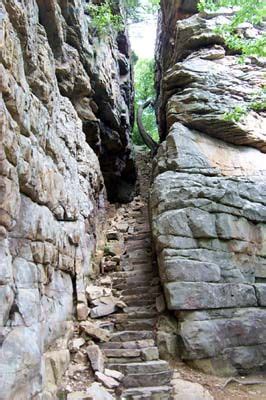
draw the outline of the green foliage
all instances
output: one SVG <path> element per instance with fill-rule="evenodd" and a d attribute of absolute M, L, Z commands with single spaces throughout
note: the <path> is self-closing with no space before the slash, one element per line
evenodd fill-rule
<path fill-rule="evenodd" d="M 238 122 L 242 119 L 243 116 L 247 114 L 247 108 L 242 107 L 238 106 L 237 106 L 230 112 L 225 113 L 223 118 L 225 121 Z"/>
<path fill-rule="evenodd" d="M 122 16 L 114 12 L 114 9 L 117 4 L 116 0 L 105 0 L 100 4 L 93 4 L 91 3 L 85 6 L 85 12 L 91 16 L 92 20 L 92 26 L 100 36 L 106 36 L 110 31 L 110 29 L 117 31 L 123 30 L 124 28 L 125 22 Z M 154 13 L 158 11 L 159 5 L 159 0 L 147 0 L 147 5 L 142 5 L 142 0 L 122 0 L 122 5 L 124 6 L 125 14 L 127 22 L 138 22 L 144 20 L 145 15 Z"/>
<path fill-rule="evenodd" d="M 131 55 L 131 61 L 133 66 L 135 66 L 138 60 L 139 59 L 137 55 L 134 51 L 135 50 L 132 50 Z"/>
<path fill-rule="evenodd" d="M 138 102 L 141 101 L 143 102 L 150 98 L 152 98 L 155 96 L 154 81 L 154 59 L 139 59 L 136 64 L 135 69 L 135 81 L 136 95 L 136 99 Z"/>
<path fill-rule="evenodd" d="M 133 23 L 142 21 L 148 13 L 149 14 L 153 14 L 157 12 L 159 8 L 159 6 L 160 0 L 147 0 L 145 6 L 142 1 L 143 0 L 122 0 L 125 9 L 128 22 L 133 22 Z"/>
<path fill-rule="evenodd" d="M 266 56 L 266 35 L 264 34 L 257 38 L 253 39 L 246 39 L 240 36 L 237 29 L 241 23 L 248 22 L 254 24 L 258 24 L 265 20 L 266 12 L 266 4 L 265 0 L 200 0 L 198 6 L 199 11 L 202 12 L 206 10 L 215 11 L 222 7 L 235 7 L 235 14 L 230 23 L 222 26 L 221 28 L 217 29 L 218 33 L 223 34 L 227 46 L 231 49 L 242 52 L 243 55 L 247 56 L 251 55 Z"/>
<path fill-rule="evenodd" d="M 136 111 L 139 104 L 143 104 L 146 100 L 155 98 L 154 79 L 154 59 L 141 59 L 136 62 L 135 68 L 135 107 Z M 147 131 L 150 133 L 154 140 L 158 140 L 158 133 L 155 115 L 154 111 L 152 107 L 149 107 L 143 111 L 143 123 Z M 133 132 L 133 140 L 135 144 L 142 145 L 143 143 L 141 138 L 136 123 Z"/>
<path fill-rule="evenodd" d="M 92 18 L 92 25 L 99 35 L 100 36 L 106 36 L 110 31 L 110 29 L 114 29 L 116 31 L 121 31 L 124 27 L 124 22 L 122 16 L 115 14 L 113 8 L 114 2 L 111 0 L 104 0 L 104 2 L 98 5 L 92 4 L 87 5 L 85 10 Z"/>
<path fill-rule="evenodd" d="M 257 112 L 264 111 L 266 111 L 266 88 L 262 88 L 260 91 L 254 94 L 254 99 L 251 103 L 249 108 Z"/>
<path fill-rule="evenodd" d="M 126 13 L 127 20 L 134 22 L 138 22 L 141 18 L 140 17 L 141 8 L 141 4 L 140 0 L 123 0 L 123 2 Z"/>
<path fill-rule="evenodd" d="M 261 112 L 266 111 L 266 89 L 264 88 L 253 94 L 253 100 L 248 104 L 242 107 L 241 106 L 237 106 L 232 109 L 233 110 L 224 114 L 223 119 L 226 121 L 239 122 L 246 115 L 252 110 L 257 112 Z"/>
<path fill-rule="evenodd" d="M 104 256 L 109 256 L 111 254 L 111 250 L 107 243 L 106 243 L 103 250 L 104 252 Z"/>

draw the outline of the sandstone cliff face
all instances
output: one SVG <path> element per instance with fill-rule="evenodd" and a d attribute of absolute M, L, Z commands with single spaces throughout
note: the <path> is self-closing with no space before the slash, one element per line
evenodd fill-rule
<path fill-rule="evenodd" d="M 206 371 L 224 374 L 244 372 L 265 366 L 266 296 L 266 251 L 265 247 L 266 219 L 266 158 L 265 113 L 250 111 L 240 122 L 226 121 L 223 115 L 235 107 L 249 104 L 255 92 L 259 90 L 263 81 L 263 66 L 259 60 L 251 59 L 242 65 L 238 61 L 238 56 L 228 54 L 221 38 L 212 28 L 225 22 L 230 15 L 223 14 L 201 15 L 195 14 L 195 4 L 191 4 L 191 9 L 177 8 L 177 3 L 166 0 L 162 2 L 162 13 L 158 36 L 159 53 L 157 61 L 158 117 L 163 141 L 154 164 L 154 178 L 151 195 L 152 221 L 161 278 L 164 288 L 168 309 L 174 311 L 177 318 L 181 358 Z"/>
<path fill-rule="evenodd" d="M 104 209 L 106 202 L 105 182 L 110 200 L 128 200 L 135 180 L 135 169 L 131 149 L 129 134 L 131 119 L 130 101 L 132 96 L 128 45 L 126 35 L 122 32 L 116 41 L 115 35 L 106 41 L 100 41 L 91 33 L 89 17 L 85 17 L 82 0 L 2 0 L 0 4 L 1 28 L 1 88 L 0 205 L 0 341 L 0 399 L 24 399 L 55 398 L 51 394 L 60 376 L 56 376 L 56 371 L 63 371 L 69 360 L 67 341 L 72 329 L 72 321 L 77 312 L 79 317 L 87 313 L 84 289 L 86 279 L 94 273 L 92 258 L 103 224 Z"/>

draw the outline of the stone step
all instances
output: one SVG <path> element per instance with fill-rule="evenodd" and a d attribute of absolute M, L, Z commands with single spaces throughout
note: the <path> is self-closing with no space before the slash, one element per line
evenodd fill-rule
<path fill-rule="evenodd" d="M 131 287 L 127 289 L 122 290 L 121 295 L 124 296 L 137 295 L 141 296 L 150 294 L 151 293 L 156 293 L 157 295 L 161 295 L 162 291 L 161 292 L 161 287 L 158 285 L 154 286 L 145 286 Z"/>
<path fill-rule="evenodd" d="M 145 256 L 137 257 L 130 257 L 127 259 L 128 263 L 132 264 L 133 266 L 141 264 L 148 264 L 152 263 L 152 261 L 151 256 L 146 255 L 148 256 L 143 257 Z"/>
<path fill-rule="evenodd" d="M 128 304 L 133 302 L 136 300 L 153 300 L 154 303 L 155 301 L 155 299 L 162 294 L 159 292 L 146 291 L 144 292 L 140 292 L 132 294 L 126 295 L 125 296 L 123 292 L 121 298 L 126 304 Z M 133 303 L 132 305 L 134 305 Z"/>
<path fill-rule="evenodd" d="M 162 386 L 166 385 L 166 386 L 170 385 L 171 380 L 172 376 L 172 372 L 170 371 L 163 371 L 165 372 L 153 373 L 129 374 L 125 376 L 122 383 L 125 388 L 139 387 L 143 387 L 147 386 L 151 387 Z"/>
<path fill-rule="evenodd" d="M 130 276 L 132 277 L 122 278 L 115 278 L 113 281 L 113 288 L 121 290 L 130 288 L 131 287 L 136 287 L 140 285 L 145 286 L 155 286 L 159 284 L 160 283 L 159 278 L 153 273 L 149 273 L 151 274 L 146 274 L 146 277 Z"/>
<path fill-rule="evenodd" d="M 163 360 L 147 361 L 127 363 L 123 363 L 119 364 L 118 363 L 112 364 L 109 359 L 108 362 L 108 368 L 110 369 L 114 369 L 118 371 L 123 373 L 124 375 L 133 374 L 143 374 L 145 375 L 146 373 L 153 374 L 163 372 L 169 372 L 169 367 L 167 362 Z"/>
<path fill-rule="evenodd" d="M 136 271 L 122 271 L 114 272 L 110 274 L 111 277 L 114 282 L 117 280 L 122 279 L 135 278 L 140 279 L 138 278 L 145 279 L 153 278 L 154 276 L 151 272 L 141 271 L 142 270 L 138 270 Z"/>
<path fill-rule="evenodd" d="M 146 306 L 153 305 L 155 302 L 155 298 L 149 298 L 151 299 L 146 298 L 142 299 L 141 296 L 138 298 L 132 298 L 127 300 L 123 299 L 122 300 L 128 307 L 133 306 Z"/>
<path fill-rule="evenodd" d="M 111 342 L 124 341 L 147 340 L 145 339 L 154 339 L 154 333 L 151 331 L 137 331 L 131 330 L 133 331 L 122 331 L 116 332 L 112 334 L 110 340 Z"/>
<path fill-rule="evenodd" d="M 146 227 L 142 225 L 138 225 L 136 224 L 134 228 L 135 228 L 135 232 L 133 233 L 149 234 L 150 234 L 150 228 L 146 226 Z"/>
<path fill-rule="evenodd" d="M 122 258 L 121 263 L 122 264 L 128 262 L 126 263 L 136 264 L 140 263 L 141 264 L 148 263 L 152 264 L 152 259 L 151 254 L 150 252 L 143 254 L 141 254 L 137 256 L 133 256 L 133 255 L 130 251 L 129 256 L 126 257 L 126 256 Z"/>
<path fill-rule="evenodd" d="M 148 256 L 151 257 L 152 251 L 152 249 L 150 248 L 139 248 L 141 249 L 137 249 L 128 251 L 126 252 L 128 253 L 126 258 L 132 259 L 145 258 Z"/>
<path fill-rule="evenodd" d="M 158 360 L 159 359 L 159 355 L 158 348 L 154 346 L 148 346 L 150 347 L 136 348 L 129 348 L 123 349 L 125 348 L 102 348 L 102 350 L 104 354 L 107 358 L 127 358 L 125 359 L 139 358 L 144 361 Z"/>
<path fill-rule="evenodd" d="M 147 239 L 150 239 L 151 237 L 151 235 L 150 230 L 149 232 L 143 233 L 136 233 L 132 234 L 129 236 L 128 237 L 127 242 L 129 243 L 133 241 L 139 241 Z"/>
<path fill-rule="evenodd" d="M 120 364 L 118 365 L 127 364 L 141 362 L 143 362 L 143 360 L 141 356 L 137 357 L 132 357 L 128 358 L 124 357 L 108 357 L 107 361 L 108 365 L 109 363 L 113 365 Z"/>
<path fill-rule="evenodd" d="M 138 319 L 154 317 L 158 315 L 158 313 L 154 306 L 152 309 L 151 306 L 147 306 L 149 307 L 138 307 L 141 310 L 137 310 L 130 312 L 126 312 L 127 309 L 136 308 L 138 308 L 136 307 L 128 307 L 126 308 L 124 313 L 116 314 L 112 314 L 112 319 L 113 321 L 118 323 L 127 321 L 133 319 Z"/>
<path fill-rule="evenodd" d="M 154 400 L 168 400 L 173 399 L 172 394 L 172 388 L 169 386 L 158 386 L 156 387 L 137 387 L 128 389 L 122 392 L 121 397 L 122 399 L 135 400 L 141 400 L 145 399 Z"/>
<path fill-rule="evenodd" d="M 150 272 L 154 271 L 154 268 L 151 262 L 145 262 L 143 263 L 139 263 L 135 264 L 129 263 L 131 264 L 125 263 L 127 264 L 121 264 L 121 267 L 122 271 L 137 271 Z"/>
<path fill-rule="evenodd" d="M 113 288 L 116 289 L 121 290 L 126 289 L 135 285 L 135 286 L 140 285 L 146 285 L 150 284 L 152 286 L 153 279 L 149 278 L 136 277 L 133 276 L 125 279 L 121 278 L 117 278 L 114 282 L 113 280 Z"/>
<path fill-rule="evenodd" d="M 136 349 L 138 348 L 132 349 L 123 349 L 119 348 L 117 349 L 103 349 L 104 355 L 109 358 L 109 357 L 116 358 L 125 358 L 129 359 L 132 358 L 141 357 L 142 353 L 141 354 L 141 349 Z"/>
<path fill-rule="evenodd" d="M 145 239 L 133 241 L 128 242 L 126 246 L 127 253 L 130 254 L 131 252 L 132 251 L 144 249 L 146 249 L 150 251 L 152 251 L 152 245 L 150 237 Z"/>
<path fill-rule="evenodd" d="M 101 349 L 138 349 L 150 347 L 154 347 L 155 345 L 155 341 L 152 339 L 148 339 L 146 340 L 133 341 L 121 342 L 111 342 L 101 343 L 100 345 Z"/>
<path fill-rule="evenodd" d="M 115 326 L 117 330 L 129 330 L 133 331 L 144 330 L 152 330 L 155 328 L 157 320 L 156 318 L 151 318 L 153 319 L 132 319 L 115 323 Z"/>

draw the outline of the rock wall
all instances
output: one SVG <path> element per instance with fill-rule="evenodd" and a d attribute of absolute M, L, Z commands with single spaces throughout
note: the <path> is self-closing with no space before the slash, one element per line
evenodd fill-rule
<path fill-rule="evenodd" d="M 87 314 L 87 305 L 84 292 L 86 280 L 97 272 L 93 266 L 93 255 L 102 231 L 106 198 L 105 182 L 110 200 L 129 200 L 136 175 L 129 134 L 132 117 L 130 102 L 132 95 L 129 51 L 126 33 L 122 32 L 102 41 L 93 35 L 89 16 L 84 15 L 83 0 L 1 0 L 0 5 L 1 27 L 1 93 L 0 203 L 0 399 L 54 399 L 56 386 L 69 360 L 67 341 L 71 334 L 74 316 L 83 319 Z"/>
<path fill-rule="evenodd" d="M 266 228 L 266 157 L 265 112 L 250 111 L 238 122 L 228 120 L 223 116 L 238 106 L 248 105 L 263 83 L 263 62 L 253 57 L 240 64 L 238 56 L 228 52 L 222 40 L 212 29 L 230 19 L 230 12 L 195 15 L 195 2 L 185 10 L 175 2 L 164 0 L 158 33 L 157 83 L 158 97 L 157 103 L 162 143 L 154 163 L 154 174 L 151 192 L 151 206 L 153 233 L 158 257 L 160 274 L 168 307 L 178 320 L 179 351 L 182 359 L 205 371 L 223 375 L 245 373 L 266 367 L 266 346 L 264 333 L 266 328 L 266 250 L 265 246 Z M 243 35 L 250 34 L 252 27 L 244 26 Z"/>

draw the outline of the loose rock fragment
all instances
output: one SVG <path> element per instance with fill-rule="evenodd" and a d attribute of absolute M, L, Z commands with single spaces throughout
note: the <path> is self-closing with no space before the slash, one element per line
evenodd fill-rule
<path fill-rule="evenodd" d="M 72 392 L 67 395 L 67 400 L 93 400 L 93 397 L 89 394 L 85 392 Z"/>
<path fill-rule="evenodd" d="M 77 339 L 73 339 L 70 343 L 70 350 L 71 352 L 75 352 L 79 350 L 79 348 L 85 344 L 86 343 L 84 339 L 82 338 L 75 338 Z"/>
<path fill-rule="evenodd" d="M 105 385 L 103 386 L 105 386 L 110 389 L 113 389 L 119 386 L 120 384 L 120 383 L 111 377 L 107 376 L 104 374 L 100 372 L 96 372 L 96 376 L 99 381 Z"/>
<path fill-rule="evenodd" d="M 120 382 L 120 380 L 121 382 L 124 376 L 121 372 L 115 370 L 111 370 L 106 368 L 104 371 L 104 373 L 105 375 L 114 379 Z"/>
<path fill-rule="evenodd" d="M 81 330 L 91 337 L 98 340 L 105 342 L 109 340 L 110 336 L 110 334 L 108 331 L 97 326 L 96 323 L 91 323 L 93 322 L 86 321 L 80 325 Z"/>
<path fill-rule="evenodd" d="M 109 315 L 113 313 L 117 310 L 116 304 L 102 304 L 104 305 L 100 305 L 91 309 L 90 316 L 92 318 L 98 318 Z"/>
<path fill-rule="evenodd" d="M 95 382 L 91 386 L 87 391 L 88 394 L 91 395 L 92 399 L 95 400 L 114 400 L 114 397 L 108 392 L 99 384 Z"/>
<path fill-rule="evenodd" d="M 99 347 L 100 346 L 94 345 L 89 345 L 86 350 L 93 370 L 96 371 L 103 372 L 104 370 L 104 357 Z"/>
<path fill-rule="evenodd" d="M 83 321 L 87 319 L 89 312 L 89 308 L 85 305 L 87 304 L 82 303 L 78 303 L 80 304 L 77 304 L 77 318 L 79 321 Z"/>

